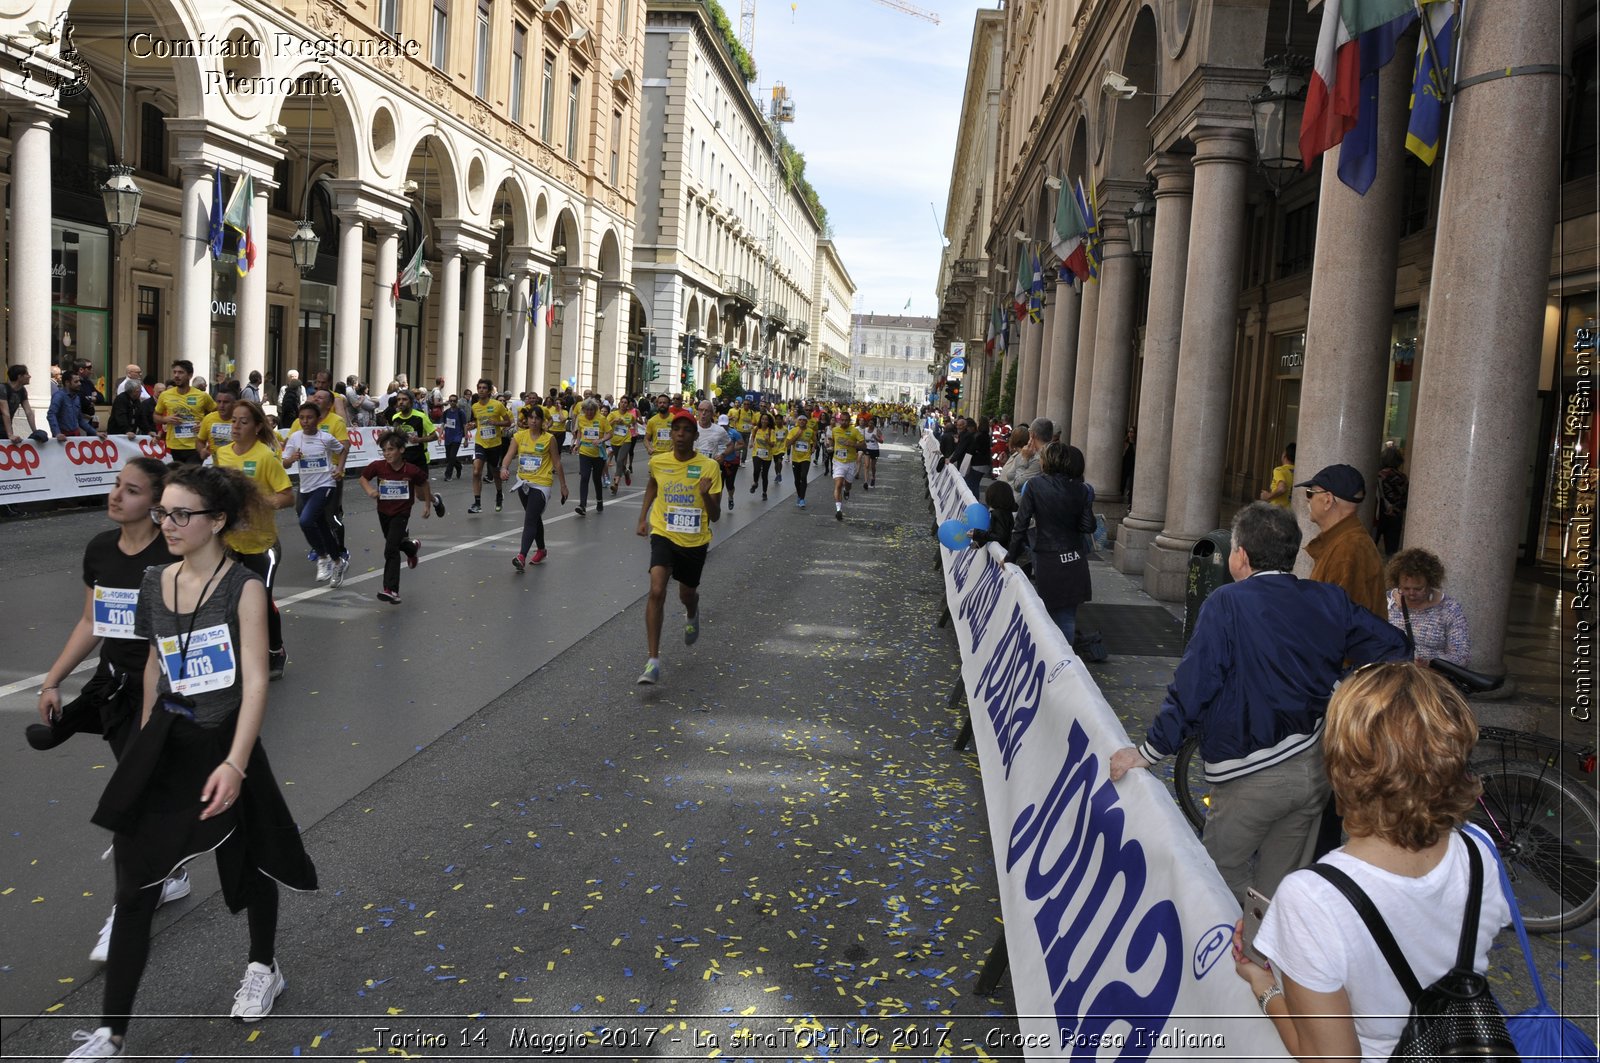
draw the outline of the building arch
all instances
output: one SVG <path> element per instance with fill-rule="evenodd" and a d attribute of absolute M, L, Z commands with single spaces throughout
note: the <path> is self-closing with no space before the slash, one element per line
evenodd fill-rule
<path fill-rule="evenodd" d="M 1132 99 L 1117 100 L 1107 109 L 1109 150 L 1104 157 L 1103 177 L 1111 181 L 1143 181 L 1145 163 L 1152 151 L 1149 124 L 1155 113 L 1162 83 L 1158 49 L 1159 33 L 1155 12 L 1147 4 L 1137 9 L 1119 56 L 1112 57 L 1116 64 L 1107 68 L 1117 70 L 1140 90 Z"/>
<path fill-rule="evenodd" d="M 406 160 L 405 179 L 417 182 L 419 193 L 430 203 L 437 199 L 439 211 L 435 218 L 462 218 L 464 209 L 459 160 L 451 139 L 434 123 L 414 132 L 405 153 L 396 156 Z"/>

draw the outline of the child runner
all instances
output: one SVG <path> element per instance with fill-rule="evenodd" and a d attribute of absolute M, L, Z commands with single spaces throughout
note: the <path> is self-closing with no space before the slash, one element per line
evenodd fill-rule
<path fill-rule="evenodd" d="M 409 518 L 415 501 L 420 497 L 424 504 L 422 519 L 430 518 L 432 495 L 426 471 L 404 459 L 409 437 L 403 430 L 383 433 L 380 439 L 383 457 L 369 464 L 361 473 L 362 488 L 377 504 L 378 521 L 385 540 L 383 586 L 376 598 L 391 604 L 399 605 L 400 554 L 405 553 L 408 567 L 415 568 L 419 560 L 420 540 L 407 538 Z"/>
<path fill-rule="evenodd" d="M 636 534 L 650 539 L 650 589 L 646 611 L 648 661 L 636 683 L 653 685 L 661 679 L 660 644 L 665 598 L 669 579 L 677 579 L 687 615 L 684 639 L 691 646 L 699 639 L 698 588 L 712 534 L 710 525 L 719 519 L 722 485 L 718 462 L 694 451 L 698 428 L 695 415 L 681 408 L 670 413 L 672 452 L 651 457 L 649 475 Z"/>
<path fill-rule="evenodd" d="M 298 412 L 299 427 L 286 441 L 281 461 L 286 465 L 298 463 L 297 497 L 300 527 L 317 559 L 316 579 L 321 582 L 330 580 L 338 566 L 341 583 L 348 562 L 342 558 L 329 516 L 327 505 L 334 488 L 334 470 L 337 458 L 346 448 L 327 430 L 318 427 L 322 409 L 313 402 L 305 402 Z"/>
<path fill-rule="evenodd" d="M 560 478 L 560 500 L 563 505 L 568 499 L 568 492 L 555 436 L 545 430 L 543 408 L 530 404 L 523 411 L 527 416 L 527 427 L 516 433 L 499 473 L 501 480 L 508 480 L 514 467 L 517 477 L 514 489 L 524 510 L 524 522 L 519 551 L 511 563 L 518 572 L 523 572 L 526 564 L 540 564 L 546 557 L 543 517 L 556 478 Z M 529 546 L 536 546 L 530 557 Z"/>

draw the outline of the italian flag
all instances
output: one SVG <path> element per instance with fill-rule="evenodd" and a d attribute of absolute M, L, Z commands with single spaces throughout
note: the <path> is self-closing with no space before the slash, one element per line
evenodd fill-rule
<path fill-rule="evenodd" d="M 1308 89 L 1299 141 L 1304 166 L 1308 169 L 1318 156 L 1340 143 L 1357 122 L 1359 112 L 1361 72 L 1359 38 L 1364 34 L 1396 20 L 1410 17 L 1415 11 L 1413 0 L 1323 0 L 1323 14 L 1310 85 Z"/>
<path fill-rule="evenodd" d="M 252 219 L 254 194 L 252 177 L 247 174 L 237 182 L 224 214 L 223 224 L 238 234 L 236 257 L 236 272 L 241 277 L 245 276 L 255 264 L 257 254 L 252 229 Z"/>
<path fill-rule="evenodd" d="M 420 240 L 410 260 L 398 275 L 392 285 L 391 294 L 392 303 L 398 301 L 400 290 L 415 285 L 419 277 L 423 258 L 425 240 Z"/>

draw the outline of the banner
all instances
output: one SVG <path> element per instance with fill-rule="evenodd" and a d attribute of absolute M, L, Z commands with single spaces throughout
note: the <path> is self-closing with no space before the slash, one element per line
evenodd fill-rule
<path fill-rule="evenodd" d="M 1282 1041 L 1233 967 L 1230 936 L 1241 911 L 1164 784 L 1147 770 L 1134 770 L 1115 786 L 1106 772 L 1111 753 L 1132 743 L 1083 663 L 1074 655 L 1021 570 L 1003 564 L 1004 549 L 994 544 L 954 552 L 940 546 L 947 599 L 958 639 L 995 855 L 1021 1043 L 989 1046 L 1033 1058 L 1125 1060 L 1285 1057 Z M 921 442 L 938 522 L 961 516 L 973 499 L 953 467 L 938 468 L 938 450 L 929 434 Z"/>

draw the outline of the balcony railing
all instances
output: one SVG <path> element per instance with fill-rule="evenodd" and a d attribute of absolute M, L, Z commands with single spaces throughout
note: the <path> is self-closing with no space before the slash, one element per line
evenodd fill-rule
<path fill-rule="evenodd" d="M 721 286 L 724 294 L 736 303 L 743 305 L 746 310 L 753 310 L 758 302 L 757 292 L 754 284 L 735 275 L 723 274 L 721 278 Z"/>
<path fill-rule="evenodd" d="M 793 324 L 790 330 L 792 336 L 802 340 L 806 339 L 809 335 L 809 327 L 808 323 L 802 320 L 796 320 Z"/>
<path fill-rule="evenodd" d="M 770 326 L 779 329 L 787 328 L 789 322 L 787 312 L 783 306 L 775 302 L 768 302 L 765 311 L 765 315 Z"/>

